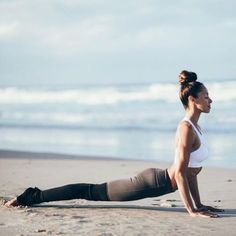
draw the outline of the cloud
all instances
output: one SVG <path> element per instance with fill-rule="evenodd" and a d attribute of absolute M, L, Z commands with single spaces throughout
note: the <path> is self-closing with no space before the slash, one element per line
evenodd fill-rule
<path fill-rule="evenodd" d="M 18 22 L 15 22 L 11 23 L 4 23 L 6 24 L 1 23 L 0 26 L 0 40 L 10 40 L 14 38 L 18 35 L 19 31 L 19 24 Z"/>
<path fill-rule="evenodd" d="M 70 25 L 66 25 L 50 27 L 50 26 L 45 28 L 40 32 L 41 36 L 40 42 L 54 53 L 59 55 L 70 54 L 74 54 L 93 51 L 100 50 L 98 46 L 104 48 L 104 43 L 107 43 L 111 38 L 113 34 L 113 30 L 110 17 L 98 16 L 94 17 L 86 18 L 77 23 L 72 22 Z"/>
<path fill-rule="evenodd" d="M 33 70 L 31 77 L 36 73 L 37 64 L 41 66 L 45 74 L 53 71 L 53 76 L 57 77 L 51 66 L 55 66 L 57 70 L 61 69 L 60 75 L 69 73 L 73 74 L 78 73 L 83 69 L 86 76 L 91 72 L 91 76 L 110 77 L 114 71 L 133 76 L 141 75 L 138 71 L 143 71 L 143 77 L 160 71 L 181 66 L 202 68 L 206 71 L 213 71 L 218 74 L 214 67 L 222 67 L 220 71 L 231 71 L 235 64 L 236 16 L 234 12 L 236 2 L 232 0 L 227 2 L 220 0 L 194 1 L 182 0 L 178 2 L 173 2 L 157 0 L 128 0 L 123 3 L 113 0 L 39 0 L 0 0 L 0 48 L 2 56 L 1 68 L 13 77 L 16 66 L 22 72 L 25 64 L 24 71 Z M 86 66 L 93 64 L 94 72 L 86 70 Z M 77 68 L 78 63 L 81 67 L 79 72 Z M 107 73 L 103 72 L 101 68 L 105 68 Z M 59 68 L 58 64 L 65 66 Z"/>

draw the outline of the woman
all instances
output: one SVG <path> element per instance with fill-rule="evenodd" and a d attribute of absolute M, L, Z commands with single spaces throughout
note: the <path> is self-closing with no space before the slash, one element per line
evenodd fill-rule
<path fill-rule="evenodd" d="M 156 197 L 179 190 L 181 197 L 186 209 L 191 216 L 212 217 L 219 217 L 214 213 L 221 210 L 208 206 L 203 205 L 201 202 L 198 188 L 197 177 L 201 170 L 202 161 L 207 158 L 207 146 L 203 135 L 198 123 L 201 113 L 209 113 L 211 108 L 212 101 L 209 96 L 206 88 L 202 83 L 197 81 L 197 77 L 196 73 L 187 71 L 182 71 L 179 76 L 180 90 L 180 99 L 185 109 L 186 114 L 184 119 L 179 124 L 176 134 L 176 152 L 174 164 L 169 168 L 165 170 L 154 168 L 147 169 L 132 178 L 112 181 L 107 183 L 99 184 L 86 184 L 82 183 L 76 184 L 72 184 L 60 187 L 42 191 L 37 188 L 28 188 L 24 193 L 17 197 L 6 203 L 6 206 L 29 205 L 37 204 L 43 202 L 76 199 L 80 198 L 89 200 L 102 201 L 129 201 L 149 197 Z"/>

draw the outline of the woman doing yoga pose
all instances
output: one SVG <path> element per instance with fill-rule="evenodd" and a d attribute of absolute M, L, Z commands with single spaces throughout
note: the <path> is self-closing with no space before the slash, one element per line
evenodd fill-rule
<path fill-rule="evenodd" d="M 187 71 L 182 71 L 179 76 L 180 90 L 180 99 L 185 109 L 185 118 L 179 123 L 176 134 L 176 141 L 175 160 L 171 167 L 164 170 L 156 168 L 150 168 L 143 171 L 136 176 L 128 179 L 122 179 L 100 184 L 90 184 L 84 183 L 72 184 L 46 190 L 41 190 L 37 188 L 27 188 L 24 193 L 6 203 L 6 206 L 19 206 L 17 205 L 28 206 L 44 202 L 65 200 L 78 199 L 84 199 L 98 201 L 128 201 L 151 197 L 156 197 L 179 190 L 180 195 L 186 209 L 191 216 L 212 217 L 219 217 L 215 212 L 222 210 L 203 205 L 201 201 L 198 187 L 197 176 L 200 172 L 202 168 L 202 161 L 207 158 L 208 152 L 206 142 L 203 133 L 198 124 L 201 113 L 209 113 L 211 108 L 212 101 L 208 95 L 208 91 L 204 84 L 197 81 L 197 77 L 196 73 Z"/>

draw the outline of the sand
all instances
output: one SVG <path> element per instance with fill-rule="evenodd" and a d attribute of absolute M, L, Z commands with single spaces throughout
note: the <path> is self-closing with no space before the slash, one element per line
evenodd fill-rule
<path fill-rule="evenodd" d="M 97 202 L 78 199 L 78 200 L 44 203 L 33 207 L 17 208 L 7 208 L 1 204 L 0 211 L 0 235 L 101 235 L 105 236 L 122 235 L 222 235 L 236 235 L 236 169 L 218 169 L 205 168 L 199 176 L 199 185 L 202 203 L 225 209 L 224 213 L 220 213 L 220 218 L 213 219 L 209 218 L 190 217 L 184 208 L 179 196 L 178 191 L 164 196 L 129 202 Z M 59 186 L 70 183 L 86 182 L 91 183 L 99 183 L 111 180 L 133 176 L 143 169 L 151 167 L 166 168 L 169 164 L 146 161 L 113 160 L 102 157 L 75 156 L 54 154 L 6 151 L 0 150 L 0 198 L 11 198 L 23 192 L 28 186 L 37 187 L 44 189 Z"/>

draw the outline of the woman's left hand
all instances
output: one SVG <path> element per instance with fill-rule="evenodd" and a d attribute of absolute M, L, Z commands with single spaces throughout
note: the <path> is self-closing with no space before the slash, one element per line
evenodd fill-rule
<path fill-rule="evenodd" d="M 201 212 L 203 211 L 218 212 L 222 212 L 225 210 L 216 208 L 210 206 L 202 205 L 196 209 Z"/>

